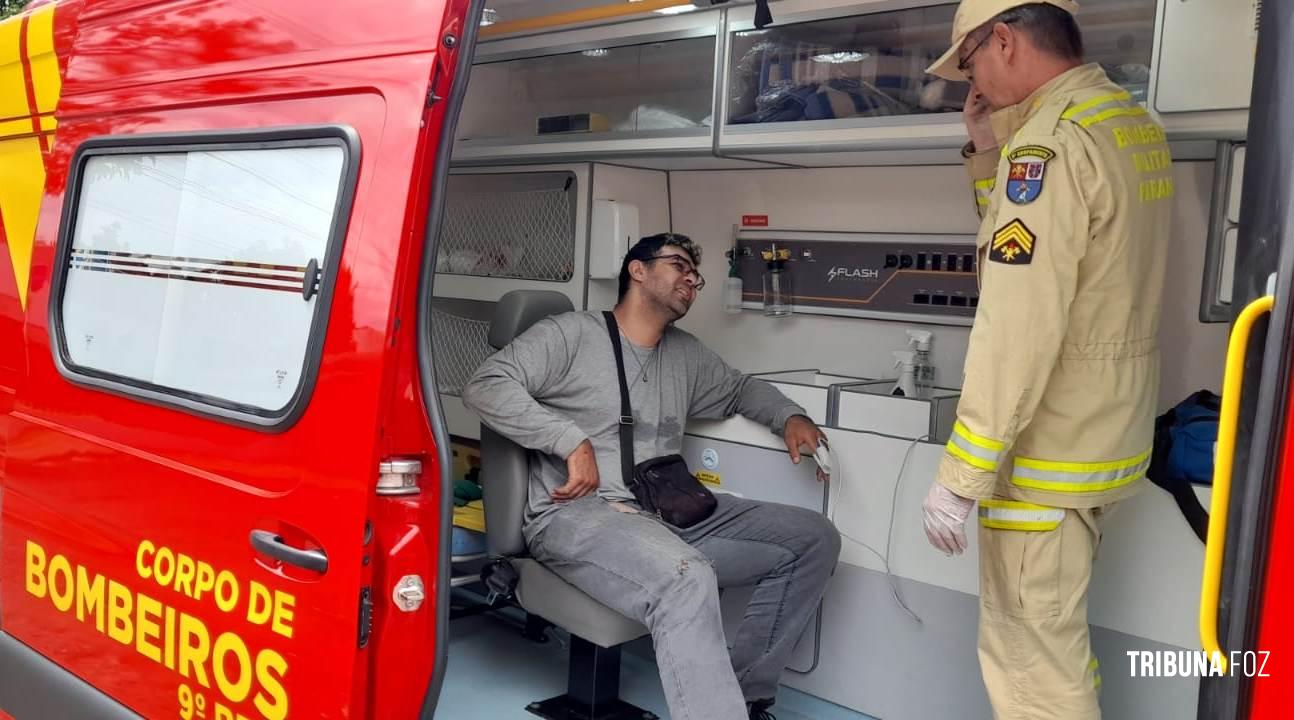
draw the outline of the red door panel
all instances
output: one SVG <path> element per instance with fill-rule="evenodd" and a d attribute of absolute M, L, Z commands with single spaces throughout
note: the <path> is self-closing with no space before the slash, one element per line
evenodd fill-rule
<path fill-rule="evenodd" d="M 1294 615 L 1289 610 L 1294 607 L 1294 423 L 1287 421 L 1277 475 L 1271 529 L 1266 555 L 1267 563 L 1262 596 L 1258 609 L 1260 614 L 1257 650 L 1266 651 L 1264 673 L 1267 677 L 1254 677 L 1253 684 L 1250 718 L 1262 720 L 1286 717 L 1294 702 L 1294 684 L 1285 676 L 1290 666 L 1289 655 L 1294 652 Z M 1285 413 L 1294 407 L 1294 395 L 1284 409 Z"/>
<path fill-rule="evenodd" d="M 408 235 L 406 206 L 416 164 L 412 149 L 439 129 L 420 127 L 445 3 L 434 2 L 382 7 L 355 1 L 133 3 L 88 2 L 63 89 L 57 137 L 36 239 L 25 339 L 29 369 L 10 423 L 0 520 L 0 625 L 10 634 L 144 716 L 194 719 L 362 717 L 367 651 L 359 649 L 360 593 L 372 577 L 364 545 L 382 446 L 383 390 L 396 368 L 387 340 L 395 310 L 396 260 Z M 60 374 L 51 348 L 50 307 L 68 170 L 77 148 L 89 138 L 147 133 L 199 133 L 296 126 L 348 127 L 359 139 L 358 172 L 336 275 L 316 380 L 301 415 L 289 428 L 268 432 L 77 384 Z M 326 553 L 325 573 L 276 562 L 252 546 L 251 534 L 259 529 L 296 547 Z"/>

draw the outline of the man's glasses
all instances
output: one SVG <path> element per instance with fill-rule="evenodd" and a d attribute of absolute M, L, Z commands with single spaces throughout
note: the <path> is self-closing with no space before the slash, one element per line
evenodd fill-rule
<path fill-rule="evenodd" d="M 961 58 L 959 60 L 956 66 L 959 72 L 968 76 L 970 67 L 970 60 L 994 35 L 992 28 L 973 48 L 971 51 Z M 999 21 L 1005 24 L 1010 24 L 1016 21 L 1013 17 Z"/>
<path fill-rule="evenodd" d="M 688 263 L 677 255 L 660 255 L 643 259 L 642 262 L 648 262 L 656 260 L 664 260 L 683 276 L 691 278 L 694 288 L 699 292 L 705 285 L 706 281 L 699 271 L 695 267 Z"/>

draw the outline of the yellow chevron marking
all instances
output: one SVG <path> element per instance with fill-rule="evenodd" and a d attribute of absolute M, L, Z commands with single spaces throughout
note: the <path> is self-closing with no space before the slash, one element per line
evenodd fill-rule
<path fill-rule="evenodd" d="M 21 306 L 26 309 L 35 232 L 46 179 L 45 154 L 52 145 L 51 135 L 56 124 L 52 115 L 57 107 L 61 89 L 58 61 L 54 48 L 54 5 L 46 5 L 26 15 L 25 23 L 21 15 L 0 24 L 0 218 L 3 224 L 0 228 L 11 261 Z M 26 78 L 30 72 L 35 108 L 30 104 Z"/>
<path fill-rule="evenodd" d="M 1036 238 L 1018 218 L 1009 223 L 994 234 L 992 244 L 993 249 L 999 249 L 1013 241 L 1027 254 L 1031 253 Z"/>

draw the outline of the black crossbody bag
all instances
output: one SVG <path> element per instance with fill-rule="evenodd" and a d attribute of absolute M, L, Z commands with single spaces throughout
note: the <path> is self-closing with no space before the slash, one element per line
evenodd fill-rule
<path fill-rule="evenodd" d="M 644 511 L 656 515 L 665 522 L 676 527 L 687 528 L 708 518 L 717 508 L 716 497 L 690 472 L 682 455 L 674 454 L 652 458 L 633 466 L 633 422 L 618 327 L 613 312 L 604 312 L 609 336 L 616 360 L 621 402 L 619 425 L 622 470 L 624 481 Z"/>

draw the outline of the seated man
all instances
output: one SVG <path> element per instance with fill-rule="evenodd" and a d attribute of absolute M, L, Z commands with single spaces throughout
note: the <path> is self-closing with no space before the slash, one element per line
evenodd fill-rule
<path fill-rule="evenodd" d="M 602 313 L 574 312 L 543 319 L 483 363 L 464 390 L 463 401 L 497 432 L 531 450 L 529 498 L 524 534 L 533 557 L 596 600 L 645 625 L 651 632 L 669 711 L 673 720 L 740 720 L 767 717 L 789 655 L 822 596 L 840 551 L 839 534 L 823 515 L 808 510 L 720 494 L 714 514 L 689 528 L 677 528 L 641 511 L 621 474 L 619 426 L 621 404 L 613 349 Z M 720 419 L 739 413 L 783 434 L 793 463 L 799 463 L 802 448 L 811 452 L 825 437 L 800 408 L 767 383 L 733 370 L 695 337 L 673 326 L 689 309 L 704 282 L 696 268 L 701 250 L 683 235 L 664 234 L 643 238 L 626 256 L 620 275 L 620 298 L 614 312 L 619 325 L 633 417 L 634 463 L 680 451 L 688 417 Z M 756 587 L 729 654 L 720 617 L 718 587 L 752 585 Z"/>

